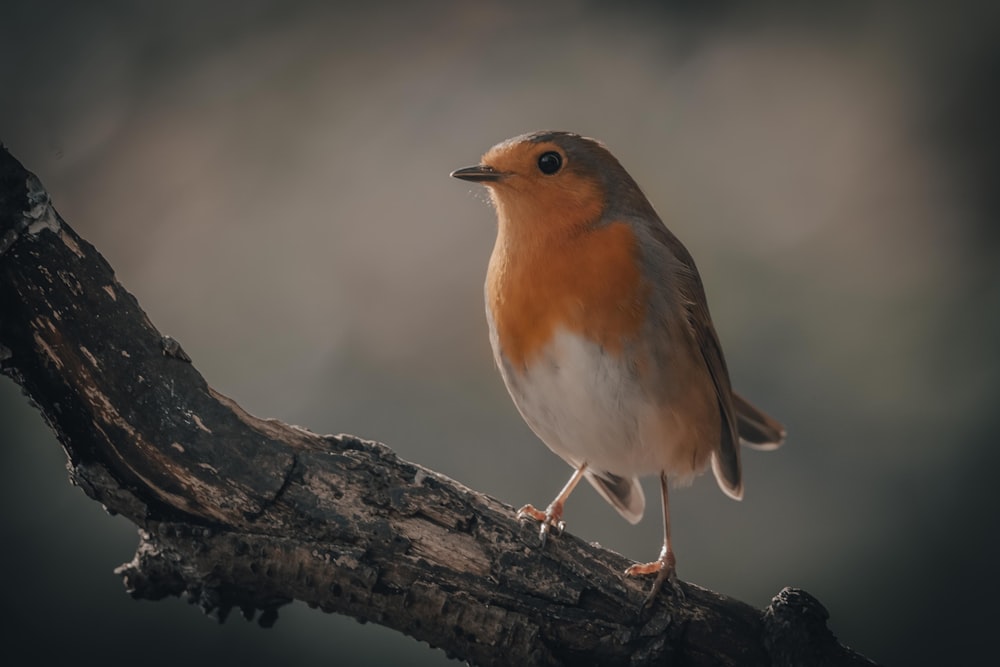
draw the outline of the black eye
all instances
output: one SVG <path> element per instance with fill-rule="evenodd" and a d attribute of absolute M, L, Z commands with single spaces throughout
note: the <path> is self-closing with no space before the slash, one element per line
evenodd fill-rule
<path fill-rule="evenodd" d="M 542 154 L 538 159 L 538 167 L 542 173 L 549 175 L 556 173 L 562 165 L 562 158 L 560 154 L 554 151 L 550 151 Z"/>

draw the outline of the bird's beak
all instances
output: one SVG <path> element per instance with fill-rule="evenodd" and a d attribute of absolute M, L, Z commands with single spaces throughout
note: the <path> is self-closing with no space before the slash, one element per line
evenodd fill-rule
<path fill-rule="evenodd" d="M 452 172 L 449 176 L 459 179 L 473 182 L 486 183 L 495 182 L 500 181 L 504 174 L 487 165 L 476 165 L 458 169 Z"/>

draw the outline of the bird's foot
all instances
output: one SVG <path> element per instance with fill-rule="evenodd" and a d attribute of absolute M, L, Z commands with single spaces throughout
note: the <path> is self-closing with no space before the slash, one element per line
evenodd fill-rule
<path fill-rule="evenodd" d="M 517 520 L 522 521 L 527 519 L 531 519 L 540 523 L 539 534 L 541 548 L 545 546 L 550 532 L 557 535 L 565 529 L 565 522 L 561 520 L 563 509 L 562 503 L 551 503 L 544 512 L 537 509 L 530 504 L 523 506 L 517 513 Z"/>
<path fill-rule="evenodd" d="M 676 574 L 676 563 L 674 555 L 671 550 L 664 548 L 658 560 L 648 563 L 632 565 L 625 570 L 625 576 L 641 576 L 656 574 L 653 586 L 643 602 L 642 608 L 649 606 L 659 592 L 665 582 L 669 582 L 672 590 L 678 601 L 684 602 L 685 597 Z"/>

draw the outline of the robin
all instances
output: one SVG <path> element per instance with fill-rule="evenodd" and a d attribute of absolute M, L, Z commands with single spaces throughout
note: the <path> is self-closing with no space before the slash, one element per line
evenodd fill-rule
<path fill-rule="evenodd" d="M 543 512 L 529 504 L 520 509 L 517 518 L 538 520 L 543 547 L 550 531 L 561 532 L 564 503 L 583 477 L 631 524 L 640 521 L 646 505 L 639 477 L 654 474 L 660 476 L 665 538 L 657 561 L 629 566 L 624 575 L 657 575 L 646 602 L 650 602 L 667 580 L 680 595 L 670 534 L 668 482 L 684 484 L 710 466 L 722 491 L 735 500 L 743 498 L 739 442 L 760 449 L 774 449 L 784 441 L 785 427 L 733 392 L 720 343 L 711 321 L 703 287 L 691 254 L 666 227 L 631 176 L 601 142 L 568 132 L 544 131 L 514 137 L 488 150 L 477 165 L 456 170 L 450 176 L 486 185 L 497 214 L 498 231 L 486 278 L 485 298 L 491 345 L 500 374 L 520 414 L 538 437 L 574 469 L 571 478 Z"/>

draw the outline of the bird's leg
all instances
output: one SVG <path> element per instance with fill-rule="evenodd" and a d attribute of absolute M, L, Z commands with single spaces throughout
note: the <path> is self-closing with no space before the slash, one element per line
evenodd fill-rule
<path fill-rule="evenodd" d="M 665 581 L 669 581 L 672 589 L 679 600 L 683 600 L 684 596 L 676 575 L 676 561 L 671 545 L 667 478 L 666 473 L 661 473 L 660 479 L 664 522 L 664 542 L 659 558 L 655 561 L 643 564 L 635 564 L 626 569 L 624 575 L 629 576 L 636 576 L 656 574 L 652 589 L 644 600 L 643 607 L 648 606 L 656 596 Z"/>
<path fill-rule="evenodd" d="M 565 502 L 579 482 L 587 467 L 586 462 L 577 468 L 569 480 L 553 501 L 549 504 L 544 512 L 537 509 L 530 504 L 525 505 L 518 512 L 516 517 L 520 520 L 530 518 L 540 522 L 539 536 L 542 548 L 546 543 L 549 532 L 554 528 L 556 533 L 562 532 L 566 524 L 561 519 Z"/>

